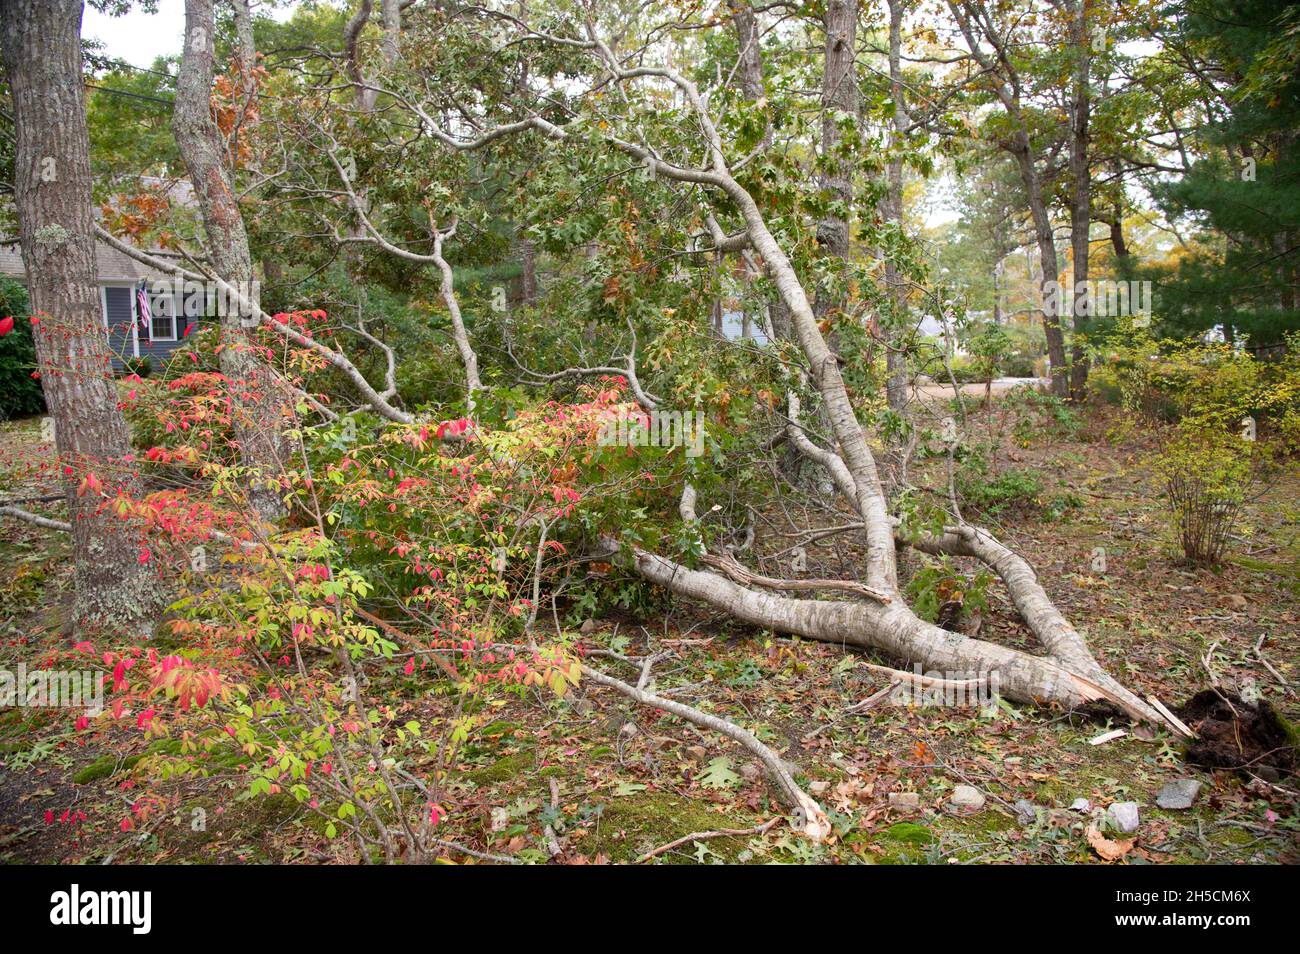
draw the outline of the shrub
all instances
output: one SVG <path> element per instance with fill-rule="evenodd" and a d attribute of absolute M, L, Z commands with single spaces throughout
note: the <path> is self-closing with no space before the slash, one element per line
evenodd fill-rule
<path fill-rule="evenodd" d="M 1037 376 L 1035 359 L 1032 355 L 1024 354 L 1011 354 L 1003 358 L 1000 365 L 1000 374 L 1005 377 L 1022 378 L 1029 378 Z"/>
<path fill-rule="evenodd" d="M 1090 370 L 1087 385 L 1089 391 L 1095 398 L 1103 403 L 1113 406 L 1121 406 L 1124 402 L 1124 396 L 1119 376 L 1114 364 L 1104 363 L 1093 366 Z"/>
<path fill-rule="evenodd" d="M 997 516 L 1010 510 L 1028 511 L 1037 508 L 1042 490 L 1042 474 L 1034 469 L 1009 469 L 997 474 L 991 474 L 987 460 L 981 456 L 970 456 L 963 459 L 954 476 L 956 490 L 964 505 L 987 516 Z"/>
<path fill-rule="evenodd" d="M 1173 527 L 1186 561 L 1195 565 L 1215 565 L 1220 562 L 1247 495 L 1253 476 L 1253 457 L 1257 445 L 1215 427 L 1184 425 L 1179 428 L 1158 459 L 1157 468 L 1162 477 Z"/>
<path fill-rule="evenodd" d="M 12 330 L 0 337 L 0 419 L 40 413 L 46 409 L 40 380 L 32 375 L 37 369 L 35 346 L 30 323 L 27 319 L 29 306 L 26 290 L 19 284 L 9 279 L 0 279 L 0 318 L 13 318 Z"/>
<path fill-rule="evenodd" d="M 1147 420 L 1174 423 L 1186 420 L 1196 425 L 1238 431 L 1249 420 L 1250 426 L 1294 444 L 1300 433 L 1295 427 L 1300 418 L 1300 357 L 1295 353 L 1300 345 L 1293 335 L 1289 352 L 1279 361 L 1261 360 L 1225 344 L 1206 343 L 1198 339 L 1156 342 L 1143 333 L 1110 354 L 1107 369 L 1092 375 L 1095 391 L 1105 395 L 1118 386 L 1122 406 Z"/>
<path fill-rule="evenodd" d="M 956 569 L 950 557 L 944 556 L 937 559 L 925 557 L 923 566 L 914 573 L 905 588 L 912 606 L 922 619 L 952 629 L 961 618 L 975 612 L 983 611 L 987 606 L 987 590 L 994 577 L 983 569 L 972 576 L 967 576 Z"/>
<path fill-rule="evenodd" d="M 952 360 L 951 365 L 952 377 L 960 384 L 970 384 L 983 383 L 988 380 L 986 370 L 980 363 L 965 357 L 960 356 Z M 938 377 L 939 383 L 946 383 L 946 372 L 941 370 Z"/>
<path fill-rule="evenodd" d="M 1001 326 L 991 322 L 982 326 L 978 333 L 971 339 L 969 347 L 973 366 L 981 381 L 990 381 L 998 375 L 1001 364 L 1011 352 L 1012 346 L 1011 338 Z"/>
<path fill-rule="evenodd" d="M 147 378 L 152 374 L 153 368 L 152 361 L 149 356 L 143 356 L 138 358 L 134 357 L 128 358 L 123 361 L 124 373 L 128 376 L 133 375 L 140 378 Z"/>
<path fill-rule="evenodd" d="M 1033 385 L 1021 385 L 1008 392 L 1002 400 L 1003 407 L 1014 416 L 1013 435 L 1021 446 L 1029 446 L 1035 438 L 1046 434 L 1056 438 L 1069 439 L 1075 436 L 1084 425 L 1077 411 L 1059 397 L 1039 390 Z"/>

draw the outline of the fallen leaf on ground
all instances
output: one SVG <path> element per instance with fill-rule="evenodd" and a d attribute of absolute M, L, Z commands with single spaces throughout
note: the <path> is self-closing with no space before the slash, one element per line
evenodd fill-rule
<path fill-rule="evenodd" d="M 1121 859 L 1132 849 L 1134 844 L 1133 840 L 1124 841 L 1107 839 L 1095 826 L 1089 826 L 1086 833 L 1087 841 L 1101 858 L 1106 861 L 1111 862 Z"/>

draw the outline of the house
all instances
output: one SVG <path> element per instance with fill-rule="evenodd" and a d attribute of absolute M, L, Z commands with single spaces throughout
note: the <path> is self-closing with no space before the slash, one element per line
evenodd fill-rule
<path fill-rule="evenodd" d="M 123 370 L 132 359 L 148 358 L 154 370 L 159 369 L 189 334 L 194 334 L 203 318 L 197 317 L 187 318 L 182 289 L 174 289 L 175 281 L 167 274 L 150 268 L 103 242 L 96 241 L 96 282 L 99 288 L 103 319 L 115 369 Z M 26 275 L 18 241 L 0 242 L 0 274 L 25 285 Z M 145 289 L 150 313 L 148 322 L 142 321 L 138 290 Z"/>

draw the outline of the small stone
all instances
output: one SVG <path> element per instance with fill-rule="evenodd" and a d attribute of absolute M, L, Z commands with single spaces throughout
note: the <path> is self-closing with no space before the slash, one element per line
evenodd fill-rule
<path fill-rule="evenodd" d="M 1087 814 L 1091 809 L 1091 804 L 1088 799 L 1080 797 L 1074 800 L 1068 808 L 1072 811 Z"/>
<path fill-rule="evenodd" d="M 708 755 L 708 751 L 704 746 L 698 745 L 691 745 L 686 750 L 687 755 L 694 761 L 702 762 L 706 760 Z"/>
<path fill-rule="evenodd" d="M 1023 825 L 1028 825 L 1034 823 L 1037 819 L 1037 808 L 1032 801 L 1024 799 L 1019 799 L 1013 806 L 1015 810 L 1018 821 Z"/>
<path fill-rule="evenodd" d="M 1140 820 L 1139 818 L 1138 803 L 1129 801 L 1110 804 L 1107 810 L 1107 817 L 1114 828 L 1123 833 L 1133 833 L 1138 829 Z"/>
<path fill-rule="evenodd" d="M 918 811 L 920 806 L 919 794 L 914 792 L 890 792 L 888 798 L 890 808 L 901 813 L 913 813 Z"/>
<path fill-rule="evenodd" d="M 754 781 L 761 778 L 763 770 L 759 763 L 755 762 L 749 762 L 740 767 L 740 775 L 748 781 Z"/>
<path fill-rule="evenodd" d="M 1172 810 L 1181 810 L 1190 808 L 1196 800 L 1202 784 L 1197 780 L 1185 778 L 1175 780 L 1168 783 L 1161 789 L 1156 798 L 1156 803 L 1160 808 Z"/>
<path fill-rule="evenodd" d="M 581 624 L 579 632 L 583 635 L 589 635 L 595 631 L 597 627 L 596 622 L 592 619 L 588 618 Z"/>
<path fill-rule="evenodd" d="M 984 794 L 974 787 L 967 785 L 958 785 L 954 790 L 953 794 L 949 801 L 950 807 L 956 812 L 962 814 L 973 814 L 982 811 L 986 802 Z"/>
<path fill-rule="evenodd" d="M 629 740 L 636 736 L 639 731 L 637 725 L 633 722 L 629 721 L 624 723 L 620 728 L 618 734 L 621 739 Z"/>
<path fill-rule="evenodd" d="M 812 794 L 819 796 L 823 795 L 829 790 L 830 784 L 827 780 L 815 780 L 810 783 L 809 788 Z"/>

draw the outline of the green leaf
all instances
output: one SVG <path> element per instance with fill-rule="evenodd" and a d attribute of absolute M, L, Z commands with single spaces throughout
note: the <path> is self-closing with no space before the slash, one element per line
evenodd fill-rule
<path fill-rule="evenodd" d="M 701 775 L 699 780 L 704 786 L 716 789 L 732 789 L 738 787 L 741 781 L 740 776 L 733 771 L 731 760 L 723 755 L 712 760 Z"/>

